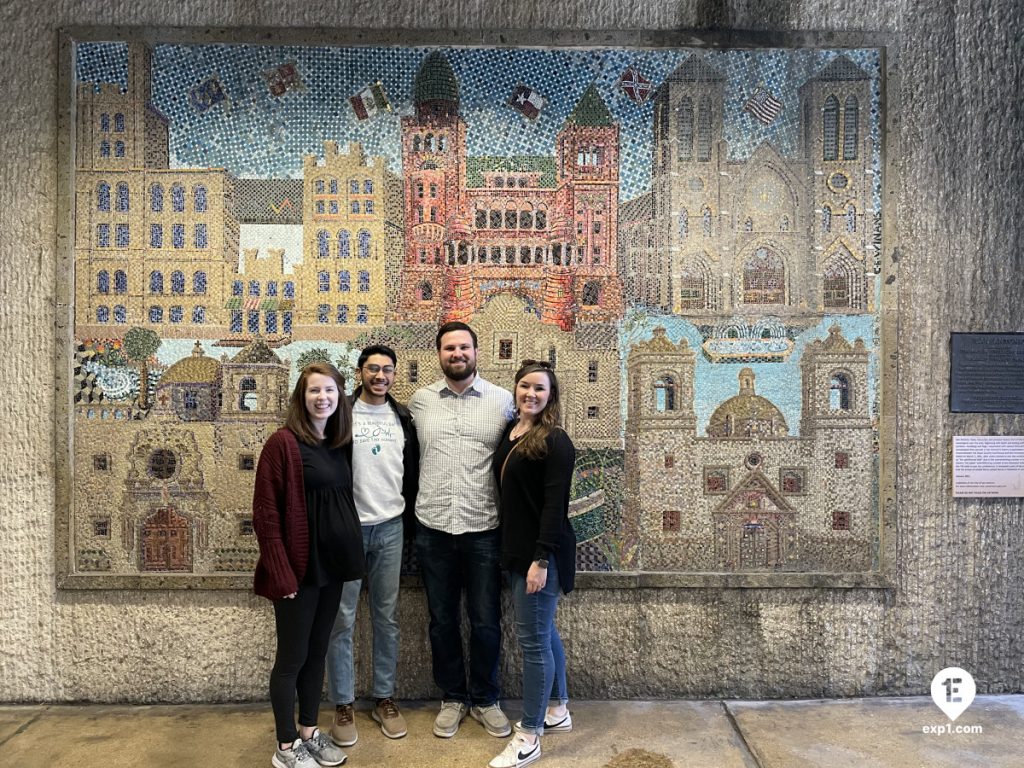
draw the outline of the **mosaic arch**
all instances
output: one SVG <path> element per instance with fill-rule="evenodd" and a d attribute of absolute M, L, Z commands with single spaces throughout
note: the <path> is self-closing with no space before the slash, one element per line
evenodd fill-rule
<path fill-rule="evenodd" d="M 470 321 L 479 333 L 481 371 L 507 387 L 521 358 L 549 359 L 565 390 L 565 424 L 579 449 L 571 506 L 581 571 L 609 574 L 660 572 L 709 583 L 802 584 L 825 573 L 825 583 L 871 584 L 884 574 L 883 326 L 883 48 L 694 49 L 690 48 L 537 48 L 149 43 L 67 40 L 74 87 L 67 113 L 69 268 L 67 458 L 58 543 L 61 583 L 68 587 L 246 587 L 258 553 L 248 507 L 262 442 L 278 427 L 299 365 L 322 356 L 349 370 L 359 348 L 375 340 L 399 351 L 398 398 L 438 377 L 433 332 L 446 319 Z"/>

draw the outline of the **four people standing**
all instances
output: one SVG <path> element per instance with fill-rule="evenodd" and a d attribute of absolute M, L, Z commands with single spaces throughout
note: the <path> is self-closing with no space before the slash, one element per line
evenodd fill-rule
<path fill-rule="evenodd" d="M 385 345 L 370 345 L 361 352 L 356 367 L 358 385 L 352 396 L 354 501 L 361 526 L 361 542 L 365 554 L 367 594 L 373 630 L 372 651 L 372 692 L 375 704 L 371 714 L 386 737 L 397 739 L 407 735 L 407 724 L 393 699 L 399 646 L 398 600 L 405 528 L 411 531 L 419 478 L 419 447 L 411 413 L 388 393 L 395 382 L 397 354 Z M 362 580 L 345 582 L 327 656 L 329 697 L 337 705 L 330 737 L 341 746 L 350 746 L 358 740 L 353 708 L 354 696 L 353 631 Z"/>
<path fill-rule="evenodd" d="M 486 381 L 477 372 L 477 336 L 466 323 L 448 322 L 437 331 L 436 345 L 443 378 L 416 391 L 408 403 L 417 425 L 421 451 L 420 487 L 416 507 L 417 520 L 416 551 L 427 599 L 434 680 L 442 692 L 442 704 L 433 726 L 435 736 L 453 737 L 467 713 L 482 723 L 489 734 L 502 738 L 512 731 L 508 720 L 500 708 L 498 674 L 500 646 L 500 534 L 492 460 L 503 431 L 513 414 L 511 393 Z M 461 608 L 463 592 L 470 626 L 468 670 L 461 635 Z"/>
<path fill-rule="evenodd" d="M 502 566 L 510 572 L 518 638 L 523 650 L 523 717 L 506 749 L 489 763 L 492 768 L 517 768 L 539 759 L 542 732 L 571 730 L 562 644 L 553 620 L 559 597 L 573 588 L 576 543 L 567 514 L 575 454 L 573 444 L 559 424 L 559 387 L 548 362 L 526 361 L 515 377 L 515 397 L 477 374 L 477 336 L 466 323 L 449 322 L 439 328 L 435 341 L 443 378 L 413 393 L 407 410 L 390 395 L 398 359 L 391 348 L 375 344 L 363 350 L 357 364 L 358 386 L 349 401 L 340 372 L 326 363 L 304 368 L 291 398 L 286 426 L 267 441 L 259 462 L 253 506 L 254 525 L 261 552 L 255 579 L 256 592 L 273 600 L 279 644 L 270 686 L 279 744 L 271 763 L 277 768 L 306 768 L 339 765 L 347 758 L 339 746 L 355 744 L 353 631 L 361 584 L 365 577 L 373 630 L 373 718 L 389 738 L 402 738 L 408 730 L 394 698 L 399 632 L 397 610 L 403 539 L 415 525 L 416 551 L 427 599 L 434 680 L 442 692 L 442 703 L 432 730 L 438 737 L 452 737 L 468 713 L 494 737 L 508 736 L 513 730 L 499 703 L 500 601 Z M 337 708 L 329 740 L 316 726 L 326 656 L 329 669 L 329 694 Z M 464 653 L 461 630 L 463 593 L 470 629 L 468 656 Z M 294 729 L 295 692 L 299 698 L 299 730 Z"/>

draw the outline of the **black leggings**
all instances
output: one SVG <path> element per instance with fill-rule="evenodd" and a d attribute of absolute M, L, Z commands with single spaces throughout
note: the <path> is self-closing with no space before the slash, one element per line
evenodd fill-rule
<path fill-rule="evenodd" d="M 299 735 L 295 725 L 294 712 L 296 693 L 299 701 L 299 725 L 309 727 L 317 725 L 323 684 L 326 654 L 330 635 L 340 603 L 343 582 L 320 587 L 302 584 L 295 598 L 274 600 L 277 641 L 275 664 L 271 672 L 269 690 L 276 726 L 277 738 L 280 743 L 293 743 Z"/>

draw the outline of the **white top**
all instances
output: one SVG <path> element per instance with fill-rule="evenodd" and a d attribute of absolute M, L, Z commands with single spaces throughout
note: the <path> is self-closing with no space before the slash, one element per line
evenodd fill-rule
<path fill-rule="evenodd" d="M 398 416 L 389 404 L 371 405 L 358 398 L 353 402 L 353 496 L 361 525 L 375 525 L 392 519 L 402 514 L 405 504 L 402 494 L 404 434 Z"/>
<path fill-rule="evenodd" d="M 498 526 L 497 493 L 492 471 L 492 459 L 504 428 L 513 415 L 513 399 L 511 393 L 486 381 L 478 375 L 461 395 L 452 391 L 444 379 L 415 391 L 407 406 L 414 416 L 420 447 L 420 484 L 416 507 L 417 519 L 428 527 L 455 535 L 494 529 Z"/>

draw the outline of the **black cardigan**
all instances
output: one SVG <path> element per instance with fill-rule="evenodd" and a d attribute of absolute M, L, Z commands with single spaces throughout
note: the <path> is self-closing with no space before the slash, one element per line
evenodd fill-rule
<path fill-rule="evenodd" d="M 509 435 L 516 421 L 507 425 L 495 454 L 493 468 L 499 491 L 502 547 L 501 556 L 502 567 L 525 576 L 532 562 L 538 559 L 555 559 L 562 591 L 567 594 L 574 587 L 576 538 L 568 517 L 568 511 L 575 458 L 575 447 L 564 429 L 554 429 L 547 438 L 547 455 L 540 459 L 529 459 L 518 450 L 514 450 Z"/>

